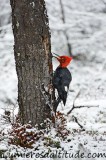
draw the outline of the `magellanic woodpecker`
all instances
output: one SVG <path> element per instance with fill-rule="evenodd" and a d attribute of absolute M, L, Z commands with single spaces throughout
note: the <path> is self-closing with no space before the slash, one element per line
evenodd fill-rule
<path fill-rule="evenodd" d="M 71 74 L 67 67 L 70 63 L 72 61 L 72 57 L 66 56 L 60 56 L 56 54 L 54 54 L 53 57 L 54 57 L 58 60 L 59 64 L 59 65 L 56 69 L 54 73 L 53 80 L 53 85 L 56 90 L 57 88 L 58 96 L 58 102 L 64 101 L 63 102 L 64 106 L 65 106 L 67 98 L 67 94 L 69 89 L 70 81 L 71 83 L 72 78 Z M 57 110 L 57 107 L 56 108 Z"/>

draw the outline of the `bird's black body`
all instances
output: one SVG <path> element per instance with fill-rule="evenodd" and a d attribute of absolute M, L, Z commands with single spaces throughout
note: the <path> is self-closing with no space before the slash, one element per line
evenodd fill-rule
<path fill-rule="evenodd" d="M 60 96 L 58 98 L 63 101 L 64 105 L 66 104 L 67 94 L 69 87 L 70 81 L 71 83 L 72 77 L 70 71 L 66 68 L 58 67 L 55 72 L 53 78 L 53 84 L 54 88 L 56 88 L 58 92 L 58 96 Z"/>

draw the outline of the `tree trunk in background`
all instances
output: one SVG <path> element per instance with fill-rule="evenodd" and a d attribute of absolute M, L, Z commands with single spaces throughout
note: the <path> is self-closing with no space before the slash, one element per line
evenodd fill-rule
<path fill-rule="evenodd" d="M 31 120 L 33 127 L 35 124 L 39 124 L 43 122 L 47 117 L 51 118 L 50 109 L 51 108 L 47 106 L 47 97 L 43 94 L 41 86 L 43 82 L 46 89 L 50 86 L 51 82 L 52 74 L 52 62 L 51 49 L 50 36 L 48 23 L 48 19 L 46 11 L 45 4 L 44 0 L 10 0 L 12 9 L 12 17 L 13 29 L 15 45 L 14 46 L 14 52 L 16 64 L 16 68 L 18 79 L 18 100 L 20 112 L 20 119 L 22 123 L 23 124 L 27 123 Z M 53 96 L 49 94 L 49 98 L 51 98 L 51 102 L 53 100 Z"/>
<path fill-rule="evenodd" d="M 69 55 L 72 56 L 72 51 L 71 44 L 70 44 L 68 35 L 66 31 L 64 31 L 65 39 L 66 37 L 67 48 Z M 63 0 L 59 0 L 60 2 L 61 12 L 61 16 L 63 23 L 64 25 L 65 23 L 65 15 L 63 6 L 62 1 Z"/>

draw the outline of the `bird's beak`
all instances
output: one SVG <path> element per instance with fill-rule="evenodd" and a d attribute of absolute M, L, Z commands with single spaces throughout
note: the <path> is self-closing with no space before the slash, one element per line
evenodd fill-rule
<path fill-rule="evenodd" d="M 59 57 L 59 55 L 55 53 L 52 53 L 56 56 Z"/>
<path fill-rule="evenodd" d="M 52 57 L 57 58 L 55 59 L 59 59 L 60 56 L 55 53 L 53 53 Z"/>

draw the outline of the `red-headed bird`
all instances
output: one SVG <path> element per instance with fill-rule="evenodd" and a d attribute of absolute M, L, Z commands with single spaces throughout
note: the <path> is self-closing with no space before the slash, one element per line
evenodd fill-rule
<path fill-rule="evenodd" d="M 54 73 L 53 80 L 53 84 L 54 88 L 56 88 L 58 92 L 58 103 L 57 101 L 58 105 L 62 99 L 64 105 L 66 104 L 68 89 L 69 89 L 69 85 L 72 79 L 71 73 L 70 72 L 67 68 L 67 67 L 70 63 L 72 59 L 72 57 L 66 56 L 58 56 L 56 53 L 55 56 L 53 54 L 53 58 L 54 57 L 58 60 L 60 64 L 59 65 L 56 69 L 56 71 Z M 56 112 L 57 107 L 57 105 L 55 110 Z"/>

